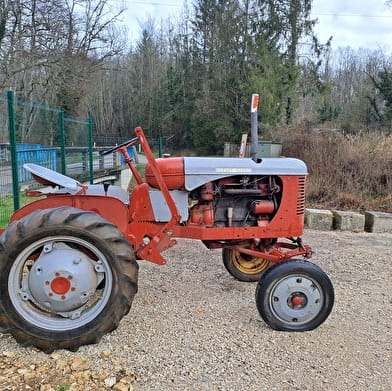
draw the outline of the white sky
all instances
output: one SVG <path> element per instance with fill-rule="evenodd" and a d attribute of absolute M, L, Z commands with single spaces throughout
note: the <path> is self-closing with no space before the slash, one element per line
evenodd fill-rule
<path fill-rule="evenodd" d="M 381 49 L 388 54 L 392 53 L 392 6 L 387 7 L 384 0 L 313 0 L 313 7 L 312 16 L 319 21 L 316 27 L 316 33 L 321 42 L 325 43 L 329 37 L 333 35 L 332 48 L 351 46 L 354 49 L 364 48 L 373 49 Z M 150 15 L 159 23 L 163 18 L 179 16 L 185 2 L 191 6 L 193 0 L 111 0 L 114 4 L 128 8 L 122 17 L 130 31 L 130 36 L 133 41 L 139 37 L 140 26 Z"/>

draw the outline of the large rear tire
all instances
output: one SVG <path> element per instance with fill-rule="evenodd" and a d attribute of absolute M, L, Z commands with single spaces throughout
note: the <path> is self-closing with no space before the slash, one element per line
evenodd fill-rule
<path fill-rule="evenodd" d="M 256 302 L 259 313 L 265 322 L 273 329 L 283 331 L 308 331 L 316 328 L 326 320 L 332 309 L 334 302 L 334 293 L 333 286 L 328 276 L 316 265 L 307 261 L 301 260 L 291 260 L 276 265 L 272 267 L 263 275 L 258 284 L 256 290 Z"/>
<path fill-rule="evenodd" d="M 115 329 L 123 316 L 129 312 L 137 287 L 138 267 L 132 247 L 118 228 L 95 213 L 70 207 L 62 207 L 53 209 L 38 210 L 11 224 L 1 236 L 0 248 L 0 329 L 13 335 L 17 341 L 23 345 L 33 345 L 48 353 L 56 349 L 62 348 L 76 351 L 79 346 L 99 342 L 103 335 Z"/>

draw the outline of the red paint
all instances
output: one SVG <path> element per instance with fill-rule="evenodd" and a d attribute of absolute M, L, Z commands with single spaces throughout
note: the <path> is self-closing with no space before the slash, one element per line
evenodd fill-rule
<path fill-rule="evenodd" d="M 182 157 L 176 157 L 172 158 L 166 158 L 154 159 L 157 166 L 161 173 L 165 183 L 169 190 L 173 190 L 184 189 L 185 185 L 184 162 Z M 145 169 L 146 182 L 152 187 L 159 188 L 159 182 L 154 174 L 152 164 L 148 163 Z"/>
<path fill-rule="evenodd" d="M 309 246 L 304 246 L 294 240 L 292 244 L 278 242 L 266 249 L 244 247 L 240 245 L 230 245 L 231 241 L 242 242 L 284 237 L 289 238 L 299 237 L 303 234 L 304 216 L 304 194 L 305 176 L 287 175 L 278 175 L 282 190 L 278 209 L 272 201 L 264 199 L 256 202 L 253 207 L 254 214 L 259 215 L 258 225 L 233 227 L 228 226 L 216 227 L 214 219 L 214 183 L 208 182 L 200 190 L 200 198 L 198 203 L 189 209 L 189 220 L 180 224 L 181 219 L 169 189 L 183 189 L 185 185 L 184 164 L 182 158 L 171 158 L 155 159 L 141 128 L 137 127 L 135 131 L 147 159 L 146 174 L 146 183 L 143 182 L 132 160 L 127 157 L 126 146 L 120 148 L 130 169 L 134 174 L 137 184 L 133 189 L 130 204 L 126 205 L 118 199 L 106 196 L 90 196 L 80 192 L 76 195 L 50 195 L 46 198 L 31 203 L 20 209 L 12 216 L 11 221 L 18 220 L 38 209 L 45 209 L 69 206 L 96 213 L 117 226 L 132 245 L 137 258 L 164 265 L 165 261 L 161 253 L 176 244 L 175 238 L 188 238 L 214 242 L 217 246 L 232 248 L 249 255 L 264 258 L 274 262 L 281 262 L 299 255 L 311 258 L 311 250 Z M 149 195 L 149 186 L 160 189 L 171 214 L 170 220 L 166 222 L 156 222 Z M 64 279 L 68 284 L 63 283 L 63 276 L 51 282 L 59 294 L 66 293 L 71 288 L 69 280 Z M 260 185 L 260 196 L 264 197 L 269 189 L 264 185 Z M 220 179 L 219 184 L 230 184 L 231 177 Z"/>
<path fill-rule="evenodd" d="M 63 295 L 69 291 L 71 287 L 71 283 L 70 282 L 67 278 L 63 277 L 56 277 L 51 283 L 50 285 L 53 292 L 59 295 Z"/>

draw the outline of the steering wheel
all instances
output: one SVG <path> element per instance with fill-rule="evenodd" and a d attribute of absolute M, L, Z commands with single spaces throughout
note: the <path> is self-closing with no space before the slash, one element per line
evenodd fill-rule
<path fill-rule="evenodd" d="M 109 149 L 100 152 L 100 156 L 104 156 L 117 151 L 121 148 L 130 146 L 134 144 L 138 141 L 138 139 L 140 138 L 136 137 L 124 142 Z"/>

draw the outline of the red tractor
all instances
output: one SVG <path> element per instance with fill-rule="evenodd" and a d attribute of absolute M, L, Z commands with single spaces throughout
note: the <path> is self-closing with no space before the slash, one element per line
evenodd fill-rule
<path fill-rule="evenodd" d="M 328 317 L 334 303 L 334 292 L 330 279 L 319 267 L 302 258 L 311 258 L 311 248 L 303 244 L 300 237 L 303 233 L 306 167 L 302 161 L 290 158 L 229 158 L 167 157 L 155 160 L 141 127 L 136 127 L 136 138 L 103 152 L 102 156 L 120 150 L 137 183 L 130 194 L 115 185 L 85 185 L 71 178 L 34 164 L 24 165 L 37 181 L 53 188 L 41 198 L 16 211 L 0 238 L 0 331 L 11 333 L 22 345 L 34 345 L 47 352 L 60 348 L 75 350 L 81 345 L 99 342 L 102 336 L 116 328 L 122 317 L 128 313 L 137 290 L 138 267 L 137 258 L 165 265 L 162 252 L 176 244 L 176 238 L 200 239 L 209 249 L 222 249 L 223 264 L 231 275 L 240 281 L 257 281 L 256 302 L 260 315 L 273 330 L 304 331 L 316 328 Z M 143 180 L 126 149 L 137 143 L 141 144 L 148 162 Z M 35 190 L 30 196 L 43 195 Z"/>

